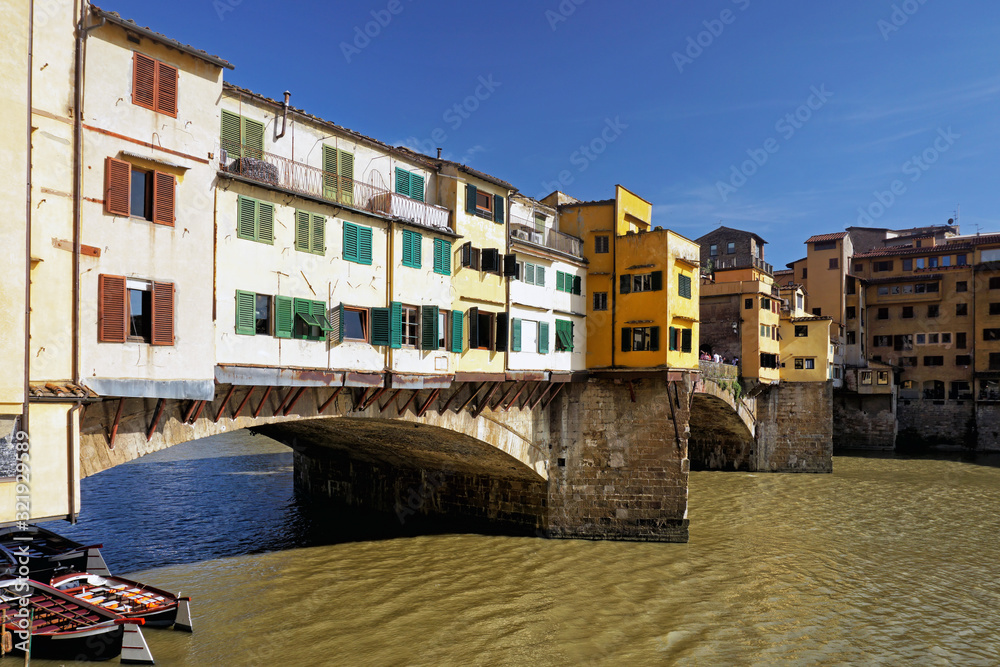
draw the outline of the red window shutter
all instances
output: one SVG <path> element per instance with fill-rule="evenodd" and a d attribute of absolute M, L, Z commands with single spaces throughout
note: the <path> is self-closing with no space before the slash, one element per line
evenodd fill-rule
<path fill-rule="evenodd" d="M 177 103 L 178 69 L 157 61 L 156 64 L 156 99 L 155 110 L 173 117 L 177 116 Z"/>
<path fill-rule="evenodd" d="M 108 157 L 106 161 L 105 180 L 105 211 L 112 214 L 128 216 L 130 212 L 130 186 L 131 164 L 127 162 Z"/>
<path fill-rule="evenodd" d="M 151 345 L 174 345 L 174 283 L 154 282 L 152 297 L 152 324 Z"/>
<path fill-rule="evenodd" d="M 156 90 L 155 80 L 156 76 L 156 61 L 135 51 L 134 56 L 133 81 L 133 103 L 149 109 L 154 109 Z"/>
<path fill-rule="evenodd" d="M 176 182 L 173 175 L 161 172 L 154 172 L 153 183 L 153 222 L 161 224 L 173 226 L 174 222 L 175 194 Z"/>
<path fill-rule="evenodd" d="M 99 280 L 98 311 L 98 341 L 103 342 L 124 343 L 126 339 L 127 327 L 127 299 L 126 280 L 124 276 L 100 275 Z"/>

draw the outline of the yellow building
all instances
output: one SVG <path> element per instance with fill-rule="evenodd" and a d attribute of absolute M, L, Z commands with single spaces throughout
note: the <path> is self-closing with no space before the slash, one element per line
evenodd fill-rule
<path fill-rule="evenodd" d="M 997 418 L 995 412 L 1000 400 L 1000 234 L 991 234 L 972 238 L 975 246 L 974 259 L 974 278 L 970 281 L 975 305 L 975 328 L 973 332 L 974 366 L 980 414 L 985 414 L 987 404 L 995 411 L 990 417 Z M 996 434 L 996 429 L 990 429 L 989 436 L 995 447 L 1000 444 L 1000 438 Z"/>
<path fill-rule="evenodd" d="M 563 230 L 582 239 L 588 265 L 587 284 L 593 298 L 588 300 L 587 321 L 587 369 L 632 368 L 678 368 L 693 369 L 698 367 L 699 248 L 694 242 L 669 230 L 651 228 L 652 204 L 618 184 L 614 199 L 594 202 L 580 202 L 555 192 L 543 202 L 558 205 Z"/>
<path fill-rule="evenodd" d="M 782 309 L 779 338 L 780 344 L 780 381 L 785 382 L 823 382 L 831 379 L 831 372 L 834 358 L 830 335 L 831 317 L 811 315 L 804 311 L 804 295 L 801 286 L 791 286 L 781 290 L 782 302 L 787 305 Z"/>

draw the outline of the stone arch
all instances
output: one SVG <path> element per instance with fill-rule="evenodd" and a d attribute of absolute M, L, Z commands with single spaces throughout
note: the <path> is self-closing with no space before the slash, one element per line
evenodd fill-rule
<path fill-rule="evenodd" d="M 705 382 L 705 390 L 692 395 L 689 443 L 689 457 L 692 469 L 729 470 L 750 469 L 755 448 L 755 423 L 749 410 L 742 402 L 734 400 L 731 394 L 712 382 Z"/>

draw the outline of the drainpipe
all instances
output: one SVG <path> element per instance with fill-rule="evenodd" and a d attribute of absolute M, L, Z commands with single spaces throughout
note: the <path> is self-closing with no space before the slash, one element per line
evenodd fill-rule
<path fill-rule="evenodd" d="M 286 130 L 290 96 L 290 92 L 286 90 L 284 94 L 283 111 L 281 132 L 276 134 L 275 139 L 281 139 L 285 134 Z"/>
<path fill-rule="evenodd" d="M 391 304 L 393 300 L 394 276 L 394 242 L 395 222 L 390 219 L 387 224 L 387 268 L 386 299 L 385 306 L 390 309 L 390 319 L 392 315 L 391 310 Z M 384 354 L 385 364 L 385 368 L 389 378 L 391 378 L 393 358 L 394 357 L 390 333 L 390 345 L 386 346 Z M 369 337 L 371 334 L 371 322 L 369 322 Z"/>
<path fill-rule="evenodd" d="M 27 103 L 26 126 L 26 165 L 27 169 L 26 186 L 26 222 L 24 316 L 23 400 L 21 422 L 21 431 L 29 434 L 30 358 L 30 332 L 31 260 L 31 237 L 32 219 L 31 206 L 32 184 L 32 98 L 33 60 L 33 0 L 29 0 L 29 17 L 27 51 L 27 68 L 26 95 Z"/>
<path fill-rule="evenodd" d="M 67 417 L 67 470 L 68 492 L 68 510 L 67 519 L 72 524 L 76 523 L 77 517 L 76 498 L 75 500 L 77 482 L 76 457 L 74 449 L 74 445 L 77 440 L 74 436 L 74 412 L 81 409 L 83 405 L 82 401 L 77 401 L 75 405 L 68 410 Z"/>

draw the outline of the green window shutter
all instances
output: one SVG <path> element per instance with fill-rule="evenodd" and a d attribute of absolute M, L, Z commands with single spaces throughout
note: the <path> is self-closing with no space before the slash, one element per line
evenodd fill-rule
<path fill-rule="evenodd" d="M 391 314 L 389 308 L 371 308 L 371 345 L 376 346 L 386 346 L 390 345 L 390 318 Z"/>
<path fill-rule="evenodd" d="M 343 337 L 344 306 L 342 302 L 337 307 L 331 308 L 330 317 L 330 340 L 335 343 L 342 343 Z"/>
<path fill-rule="evenodd" d="M 537 265 L 535 267 L 535 277 L 534 284 L 538 286 L 545 286 L 545 267 Z"/>
<path fill-rule="evenodd" d="M 426 350 L 434 350 L 438 349 L 438 316 L 439 308 L 434 306 L 423 306 L 421 309 L 421 349 Z"/>
<path fill-rule="evenodd" d="M 255 293 L 236 290 L 236 333 L 243 335 L 255 335 L 256 331 L 255 303 L 256 299 Z"/>
<path fill-rule="evenodd" d="M 650 328 L 650 345 L 649 349 L 652 351 L 659 351 L 659 336 L 660 326 L 654 326 Z"/>
<path fill-rule="evenodd" d="M 676 327 L 669 327 L 668 332 L 669 339 L 668 342 L 668 349 L 671 351 L 677 351 L 676 338 Z"/>
<path fill-rule="evenodd" d="M 498 223 L 503 223 L 505 218 L 505 200 L 503 196 L 499 195 L 494 195 L 494 221 Z"/>
<path fill-rule="evenodd" d="M 221 114 L 221 146 L 227 153 L 227 160 L 233 160 L 241 157 L 241 117 L 237 114 L 222 109 Z"/>
<path fill-rule="evenodd" d="M 451 242 L 440 239 L 434 239 L 434 271 L 439 274 L 446 275 L 451 275 L 451 260 L 452 246 Z"/>
<path fill-rule="evenodd" d="M 521 335 L 522 323 L 521 319 L 512 318 L 511 323 L 511 351 L 517 352 L 521 352 Z"/>
<path fill-rule="evenodd" d="M 371 228 L 367 227 L 358 227 L 358 263 L 372 265 L 372 241 L 373 233 Z"/>
<path fill-rule="evenodd" d="M 467 183 L 466 190 L 466 212 L 470 214 L 475 214 L 477 209 L 476 205 L 477 193 L 477 188 L 473 185 Z"/>
<path fill-rule="evenodd" d="M 275 320 L 275 336 L 279 338 L 291 338 L 292 334 L 294 318 L 293 307 L 293 301 L 290 297 L 274 296 Z"/>
<path fill-rule="evenodd" d="M 310 251 L 310 215 L 307 211 L 295 210 L 295 249 L 302 251 Z"/>
<path fill-rule="evenodd" d="M 423 202 L 425 199 L 425 181 L 424 177 L 416 174 L 410 174 L 410 187 L 411 191 L 410 196 L 415 200 Z"/>
<path fill-rule="evenodd" d="M 412 231 L 411 242 L 412 249 L 411 249 L 414 266 L 416 268 L 422 268 L 422 234 Z"/>
<path fill-rule="evenodd" d="M 402 347 L 402 304 L 399 302 L 391 302 L 390 307 L 390 347 L 394 349 L 398 349 Z"/>
<path fill-rule="evenodd" d="M 433 268 L 436 273 L 441 273 L 440 268 L 442 261 L 442 250 L 440 242 L 440 239 L 435 238 L 433 241 Z"/>
<path fill-rule="evenodd" d="M 264 146 L 264 123 L 247 118 L 243 118 L 243 157 L 254 157 L 259 159 L 262 155 Z"/>
<path fill-rule="evenodd" d="M 343 226 L 343 256 L 345 260 L 359 262 L 358 247 L 358 227 L 352 223 L 344 221 Z"/>
<path fill-rule="evenodd" d="M 257 204 L 256 200 L 239 195 L 238 200 L 237 223 L 237 235 L 239 239 L 255 240 L 255 223 Z"/>
<path fill-rule="evenodd" d="M 354 182 L 353 178 L 354 166 L 354 154 L 343 151 L 339 151 L 339 179 L 340 201 L 348 205 L 353 205 Z"/>
<path fill-rule="evenodd" d="M 549 323 L 545 322 L 540 322 L 538 326 L 538 353 L 545 354 L 549 353 Z"/>
<path fill-rule="evenodd" d="M 324 144 L 322 148 L 323 176 L 323 196 L 328 199 L 337 199 L 337 176 L 338 172 L 337 153 L 336 149 L 330 146 Z"/>
<path fill-rule="evenodd" d="M 528 284 L 534 284 L 535 280 L 535 265 L 530 263 L 525 262 L 524 267 L 524 282 Z"/>
<path fill-rule="evenodd" d="M 565 351 L 573 351 L 573 324 L 571 321 L 563 320 L 556 320 L 556 334 L 559 341 Z"/>
<path fill-rule="evenodd" d="M 555 273 L 557 274 L 556 289 L 558 291 L 564 291 L 564 272 L 558 271 Z"/>
<path fill-rule="evenodd" d="M 258 231 L 256 240 L 268 243 L 273 243 L 274 211 L 274 205 L 270 203 L 258 202 Z"/>
<path fill-rule="evenodd" d="M 322 301 L 314 301 L 311 302 L 311 313 L 314 319 L 319 325 L 321 333 L 318 339 L 322 339 L 326 334 L 332 332 L 333 330 L 327 317 L 326 307 L 326 303 Z"/>
<path fill-rule="evenodd" d="M 311 223 L 311 251 L 321 255 L 325 254 L 325 224 L 326 220 L 325 216 L 313 213 Z"/>
<path fill-rule="evenodd" d="M 679 296 L 689 299 L 692 299 L 691 286 L 691 277 L 684 275 L 679 275 L 678 280 L 678 286 Z"/>
<path fill-rule="evenodd" d="M 460 353 L 463 351 L 463 334 L 464 314 L 462 311 L 452 310 L 452 317 L 451 346 L 451 352 Z"/>
<path fill-rule="evenodd" d="M 692 350 L 692 329 L 683 329 L 682 332 L 681 351 L 689 354 Z"/>
<path fill-rule="evenodd" d="M 653 291 L 657 291 L 662 290 L 662 271 L 653 271 L 651 274 L 651 286 Z"/>
<path fill-rule="evenodd" d="M 572 276 L 572 294 L 578 295 L 582 295 L 582 277 L 578 275 L 576 276 Z"/>
<path fill-rule="evenodd" d="M 395 169 L 395 177 L 396 183 L 395 192 L 409 197 L 411 192 L 410 183 L 411 173 L 398 167 L 397 167 Z"/>
<path fill-rule="evenodd" d="M 310 301 L 305 299 L 295 298 L 293 300 L 293 313 L 294 315 L 293 324 L 295 319 L 302 319 L 308 324 L 311 319 L 311 308 Z M 306 328 L 303 333 L 296 337 L 302 339 L 308 338 L 308 328 Z"/>
<path fill-rule="evenodd" d="M 422 237 L 419 233 L 409 230 L 403 230 L 403 257 L 402 262 L 404 266 L 415 268 L 421 268 L 421 251 Z"/>
<path fill-rule="evenodd" d="M 621 331 L 621 351 L 626 352 L 631 351 L 632 337 L 632 329 L 629 327 L 623 327 Z"/>

